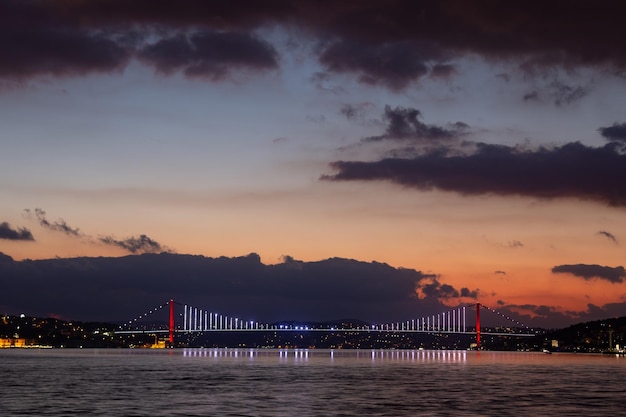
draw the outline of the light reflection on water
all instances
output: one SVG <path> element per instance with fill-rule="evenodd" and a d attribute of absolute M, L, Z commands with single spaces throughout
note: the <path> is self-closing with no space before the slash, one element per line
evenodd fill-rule
<path fill-rule="evenodd" d="M 539 353 L 406 350 L 206 349 L 146 350 L 12 350 L 0 350 L 0 370 L 3 380 L 0 408 L 2 415 L 181 416 L 531 416 L 595 416 L 624 415 L 623 401 L 626 396 L 626 358 L 607 355 L 544 354 Z"/>
<path fill-rule="evenodd" d="M 282 360 L 291 358 L 295 361 L 307 362 L 310 358 L 326 358 L 333 362 L 335 358 L 344 358 L 352 360 L 371 360 L 423 362 L 427 361 L 446 362 L 463 362 L 467 360 L 467 351 L 455 350 L 391 350 L 387 349 L 359 350 L 328 350 L 306 349 L 212 349 L 182 349 L 182 356 L 187 357 L 230 358 L 273 358 L 277 357 Z M 503 352 L 498 355 L 503 358 Z"/>

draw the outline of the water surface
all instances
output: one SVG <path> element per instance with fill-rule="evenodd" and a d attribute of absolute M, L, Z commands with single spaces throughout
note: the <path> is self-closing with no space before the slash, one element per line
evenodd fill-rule
<path fill-rule="evenodd" d="M 3 377 L 0 411 L 7 416 L 306 416 L 625 416 L 626 382 L 626 357 L 606 355 L 559 354 L 458 351 L 374 350 L 271 350 L 219 349 L 129 350 L 45 349 L 41 350 L 0 349 L 0 373 Z"/>

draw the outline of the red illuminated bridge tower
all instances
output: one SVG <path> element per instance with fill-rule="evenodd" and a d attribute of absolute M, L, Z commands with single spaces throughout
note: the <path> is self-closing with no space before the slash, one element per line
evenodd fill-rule
<path fill-rule="evenodd" d="M 476 344 L 477 349 L 480 349 L 480 339 L 481 335 L 480 322 L 480 311 L 481 305 L 480 303 L 476 303 Z"/>
<path fill-rule="evenodd" d="M 169 303 L 169 340 L 170 346 L 173 346 L 174 342 L 174 327 L 175 329 L 174 320 L 174 300 L 170 298 Z"/>

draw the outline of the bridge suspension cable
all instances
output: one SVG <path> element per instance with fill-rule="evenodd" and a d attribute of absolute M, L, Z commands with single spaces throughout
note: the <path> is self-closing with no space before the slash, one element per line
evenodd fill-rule
<path fill-rule="evenodd" d="M 506 315 L 479 303 L 453 308 L 447 311 L 412 319 L 387 323 L 358 325 L 349 323 L 341 325 L 328 325 L 298 324 L 265 323 L 253 320 L 244 320 L 239 317 L 218 313 L 208 310 L 170 300 L 132 319 L 120 326 L 118 333 L 148 332 L 153 333 L 169 332 L 169 339 L 173 344 L 175 332 L 195 333 L 219 331 L 292 331 L 346 332 L 350 331 L 424 333 L 441 333 L 476 334 L 477 345 L 480 345 L 480 310 L 483 308 L 518 325 L 527 329 L 528 327 L 516 320 Z M 164 323 L 168 321 L 152 316 L 158 311 L 163 309 L 169 305 L 169 326 Z M 476 322 L 475 327 L 469 322 L 468 317 L 467 307 L 476 307 Z M 174 315 L 174 305 L 182 306 L 182 312 Z M 491 333 L 483 332 L 483 334 L 499 335 L 503 334 L 526 335 L 519 333 Z M 143 320 L 153 318 L 153 327 L 148 329 L 148 323 Z"/>
<path fill-rule="evenodd" d="M 402 322 L 379 324 L 370 325 L 370 330 L 389 331 L 420 332 L 467 333 L 467 318 L 466 307 L 462 306 L 451 310 L 434 315 L 425 316 L 420 318 L 407 320 Z"/>

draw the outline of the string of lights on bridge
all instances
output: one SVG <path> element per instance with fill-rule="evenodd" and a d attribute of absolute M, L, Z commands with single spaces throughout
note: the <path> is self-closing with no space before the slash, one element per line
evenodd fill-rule
<path fill-rule="evenodd" d="M 128 330 L 133 324 L 137 324 L 137 322 L 143 319 L 147 318 L 154 313 L 167 307 L 169 307 L 169 301 L 168 301 L 136 317 L 129 320 L 119 327 Z"/>
<path fill-rule="evenodd" d="M 174 331 L 179 332 L 243 331 L 369 331 L 404 332 L 472 333 L 467 329 L 466 316 L 466 306 L 458 307 L 442 313 L 399 322 L 342 327 L 329 325 L 325 326 L 317 326 L 301 324 L 262 323 L 254 320 L 244 320 L 238 317 L 211 312 L 207 310 L 183 304 L 183 312 L 178 314 L 179 319 Z M 141 324 L 144 320 L 149 318 L 155 313 L 168 307 L 172 301 L 168 301 L 126 322 L 120 326 L 120 332 L 125 333 L 139 329 L 155 331 L 155 328 L 147 329 L 145 324 Z M 494 309 L 481 304 L 480 307 L 513 323 L 522 328 L 529 329 L 526 325 L 513 318 Z M 160 331 L 166 331 L 168 325 L 163 323 Z"/>
<path fill-rule="evenodd" d="M 527 329 L 528 329 L 528 326 L 513 318 L 494 309 L 490 307 L 481 304 L 480 306 L 497 315 L 508 320 L 509 321 L 516 324 L 520 327 Z"/>

